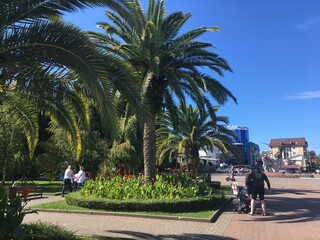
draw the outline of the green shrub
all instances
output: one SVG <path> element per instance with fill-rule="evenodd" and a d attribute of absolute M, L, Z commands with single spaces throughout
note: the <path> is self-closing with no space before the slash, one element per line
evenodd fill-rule
<path fill-rule="evenodd" d="M 73 240 L 77 239 L 72 232 L 70 232 L 59 226 L 50 224 L 48 223 L 36 222 L 38 223 L 34 223 L 26 224 L 22 225 L 25 230 L 25 235 L 23 239 L 24 240 L 48 240 L 46 239 L 55 240 Z"/>
<path fill-rule="evenodd" d="M 154 199 L 143 201 L 135 199 L 136 200 L 120 200 L 108 199 L 100 197 L 84 197 L 79 193 L 72 193 L 67 195 L 65 199 L 68 204 L 91 209 L 103 210 L 112 211 L 146 211 L 155 212 L 159 211 L 164 212 L 182 212 L 187 211 L 202 210 L 211 208 L 216 205 L 217 205 L 217 201 L 221 201 L 221 199 L 224 199 L 224 194 L 220 193 L 215 196 L 203 197 L 192 198 L 186 199 Z"/>
<path fill-rule="evenodd" d="M 24 229 L 20 226 L 26 214 L 35 213 L 37 212 L 33 210 L 25 210 L 26 202 L 22 203 L 20 198 L 16 197 L 9 200 L 5 190 L 3 187 L 0 187 L 0 227 L 1 239 L 20 239 L 24 234 Z M 24 197 L 27 197 L 28 192 L 24 192 Z"/>

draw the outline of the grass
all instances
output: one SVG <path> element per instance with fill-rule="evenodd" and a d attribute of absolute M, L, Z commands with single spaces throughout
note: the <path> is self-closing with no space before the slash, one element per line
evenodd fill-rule
<path fill-rule="evenodd" d="M 216 206 L 211 209 L 204 210 L 200 211 L 190 211 L 186 210 L 182 212 L 173 213 L 169 212 L 120 212 L 123 213 L 135 215 L 133 214 L 139 214 L 159 216 L 183 217 L 192 218 L 200 218 L 207 219 L 211 217 L 225 202 L 229 200 L 229 196 L 228 198 L 227 196 L 226 199 L 222 199 L 222 200 L 217 202 Z M 33 206 L 33 208 L 42 209 L 49 209 L 58 210 L 73 211 L 96 212 L 116 213 L 102 210 L 96 210 L 70 205 L 67 204 L 65 200 L 60 200 L 62 201 L 51 202 Z M 226 185 L 228 186 L 221 186 L 220 190 L 225 193 L 226 196 L 230 195 L 230 186 Z"/>
<path fill-rule="evenodd" d="M 199 211 L 189 211 L 187 210 L 183 212 L 172 213 L 168 212 L 143 212 L 145 211 L 137 212 L 120 212 L 122 213 L 133 214 L 131 215 L 138 214 L 150 215 L 159 216 L 167 216 L 178 217 L 199 218 L 210 218 L 213 214 L 214 212 L 218 210 L 223 203 L 229 199 L 225 199 L 227 200 L 222 200 L 218 202 L 217 206 L 212 209 L 205 210 Z M 112 212 L 100 210 L 94 210 L 80 207 L 71 205 L 68 205 L 65 200 L 60 200 L 62 201 L 59 201 L 48 203 L 33 206 L 32 208 L 41 209 L 50 209 L 57 210 L 74 211 L 95 212 L 115 213 L 116 212 Z"/>
<path fill-rule="evenodd" d="M 49 193 L 54 193 L 61 192 L 63 182 L 61 181 L 45 181 L 38 180 L 34 181 L 35 184 L 41 186 L 43 189 L 44 194 Z"/>

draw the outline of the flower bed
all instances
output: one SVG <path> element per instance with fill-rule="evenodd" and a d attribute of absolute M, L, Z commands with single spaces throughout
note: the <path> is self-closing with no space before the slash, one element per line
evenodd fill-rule
<path fill-rule="evenodd" d="M 96 180 L 88 180 L 79 193 L 68 194 L 66 198 L 67 203 L 73 205 L 93 209 L 100 209 L 112 211 L 179 211 L 187 209 L 205 209 L 215 205 L 217 201 L 224 199 L 224 193 L 219 190 L 220 186 L 220 182 L 211 182 L 210 176 L 194 176 L 193 174 L 176 171 L 172 174 L 157 175 L 151 182 L 145 182 L 143 176 L 136 177 L 131 175 L 118 176 L 108 179 L 100 178 Z"/>
<path fill-rule="evenodd" d="M 96 180 L 88 180 L 83 188 L 82 187 L 81 194 L 85 197 L 90 197 L 88 196 L 107 198 L 107 199 L 124 200 L 132 199 L 143 200 L 145 201 L 153 199 L 177 199 L 194 198 L 202 196 L 211 196 L 213 192 L 213 188 L 209 186 L 210 180 L 207 176 L 197 177 L 190 174 L 178 173 L 171 174 L 158 175 L 150 182 L 145 182 L 143 176 L 136 177 L 131 175 L 117 176 L 110 179 L 100 178 Z"/>

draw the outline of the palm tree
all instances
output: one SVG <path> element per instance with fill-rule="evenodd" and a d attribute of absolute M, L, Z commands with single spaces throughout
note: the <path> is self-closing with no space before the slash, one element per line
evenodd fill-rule
<path fill-rule="evenodd" d="M 229 151 L 239 158 L 240 154 L 238 150 L 232 143 L 231 137 L 237 137 L 231 130 L 227 129 L 226 124 L 228 124 L 228 118 L 224 116 L 219 116 L 211 117 L 208 111 L 202 116 L 198 108 L 194 108 L 190 105 L 187 107 L 180 105 L 178 113 L 178 117 L 179 123 L 177 128 L 175 130 L 169 115 L 166 113 L 158 117 L 157 123 L 159 127 L 157 130 L 157 160 L 162 161 L 165 159 L 171 159 L 178 154 L 182 153 L 186 161 L 191 168 L 196 171 L 199 169 L 199 164 L 200 160 L 199 155 L 200 148 L 206 152 L 208 150 L 213 151 L 213 148 L 216 147 L 221 150 L 224 154 L 228 154 Z M 217 112 L 218 107 L 214 107 L 212 111 Z"/>
<path fill-rule="evenodd" d="M 17 91 L 11 91 L 12 84 L 20 86 L 20 93 L 28 94 L 30 81 L 36 81 L 40 90 L 47 85 L 53 86 L 52 81 L 67 81 L 66 77 L 73 75 L 68 81 L 68 91 L 73 88 L 75 82 L 81 82 L 95 100 L 100 111 L 102 121 L 106 129 L 114 130 L 117 121 L 116 107 L 113 100 L 116 89 L 122 92 L 133 106 L 138 106 L 139 100 L 135 94 L 136 87 L 131 85 L 129 81 L 131 74 L 130 70 L 111 55 L 104 55 L 90 44 L 86 36 L 76 26 L 63 22 L 59 18 L 63 13 L 94 6 L 110 6 L 114 8 L 121 7 L 121 0 L 27 0 L 23 1 L 3 0 L 0 4 L 0 103 L 9 96 L 8 91 L 17 95 Z M 78 134 L 72 133 L 70 118 L 66 117 L 67 112 L 60 112 L 59 122 L 69 130 L 75 143 Z M 28 138 L 30 142 L 30 150 L 35 148 L 37 137 L 29 123 Z M 49 103 L 42 99 L 38 99 L 42 104 Z M 51 110 L 57 106 L 52 105 Z M 65 95 L 57 95 L 58 98 Z"/>
<path fill-rule="evenodd" d="M 89 35 L 101 50 L 111 53 L 134 68 L 137 76 L 133 80 L 140 88 L 142 99 L 148 105 L 151 112 L 151 121 L 144 123 L 144 168 L 146 181 L 155 177 L 156 163 L 156 114 L 165 107 L 177 120 L 176 101 L 184 105 L 187 96 L 199 106 L 200 113 L 204 115 L 205 107 L 210 112 L 212 99 L 223 105 L 229 97 L 235 101 L 236 97 L 218 81 L 211 76 L 200 71 L 204 68 L 222 76 L 224 71 L 232 71 L 225 60 L 209 49 L 213 47 L 213 44 L 199 41 L 196 39 L 205 33 L 218 31 L 219 27 L 203 27 L 191 30 L 179 35 L 186 21 L 192 16 L 188 13 L 176 12 L 166 15 L 163 0 L 149 0 L 148 11 L 144 12 L 138 0 L 127 0 L 121 8 L 114 8 L 110 11 L 106 11 L 106 15 L 111 23 L 101 22 L 97 25 L 105 30 L 105 34 L 90 32 Z"/>
<path fill-rule="evenodd" d="M 19 74 L 15 75 L 16 80 L 7 85 L 2 85 L 1 98 L 1 102 L 0 106 L 6 109 L 5 115 L 2 115 L 1 118 L 11 119 L 14 128 L 10 129 L 12 135 L 7 140 L 9 145 L 17 139 L 13 139 L 14 132 L 21 130 L 25 133 L 30 157 L 29 159 L 33 159 L 34 152 L 39 139 L 39 113 L 49 116 L 51 121 L 56 123 L 63 128 L 69 142 L 69 148 L 73 154 L 73 158 L 78 159 L 82 149 L 82 142 L 80 136 L 80 126 L 85 127 L 89 126 L 89 114 L 88 103 L 81 93 L 76 92 L 74 88 L 70 88 L 68 82 L 56 79 L 54 74 L 47 74 L 47 79 L 43 78 L 43 74 L 39 74 L 42 78 L 37 78 L 37 71 L 34 71 L 33 75 L 29 75 L 27 82 L 19 81 Z M 3 181 L 6 175 L 5 171 L 9 156 L 9 148 L 4 147 Z M 67 79 L 71 79 L 69 76 Z M 1 128 L 5 126 L 0 126 Z"/>
<path fill-rule="evenodd" d="M 37 143 L 39 134 L 38 113 L 41 112 L 47 115 L 54 121 L 64 128 L 71 144 L 71 148 L 76 158 L 79 157 L 81 149 L 81 141 L 79 131 L 79 124 L 85 127 L 88 126 L 88 103 L 83 95 L 69 85 L 72 80 L 71 76 L 63 79 L 57 79 L 55 73 L 43 73 L 43 69 L 39 68 L 30 73 L 27 79 L 21 79 L 19 74 L 22 74 L 23 70 L 16 74 L 14 81 L 6 81 L 11 84 L 0 85 L 2 87 L 1 96 L 1 105 L 6 105 L 9 110 L 8 112 L 11 116 L 12 120 L 19 123 L 20 128 L 22 128 L 27 138 L 30 156 L 32 157 Z"/>

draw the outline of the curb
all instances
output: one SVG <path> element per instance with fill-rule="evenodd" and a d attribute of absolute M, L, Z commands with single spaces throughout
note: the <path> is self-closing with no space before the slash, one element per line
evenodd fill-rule
<path fill-rule="evenodd" d="M 211 215 L 210 222 L 216 222 L 219 217 L 225 209 L 227 206 L 228 205 L 234 200 L 234 197 L 231 197 L 223 204 L 222 205 L 212 216 Z"/>

